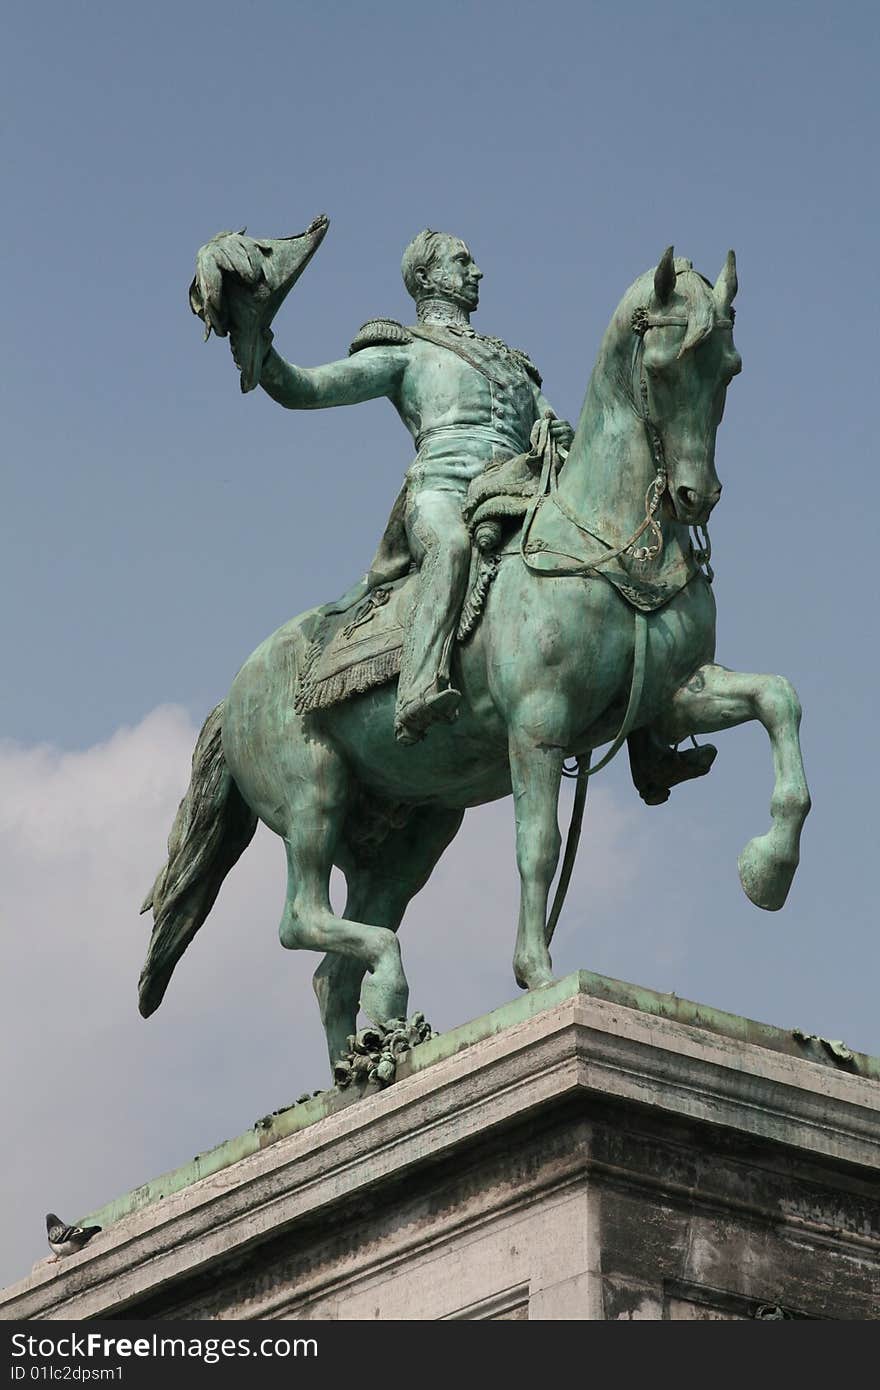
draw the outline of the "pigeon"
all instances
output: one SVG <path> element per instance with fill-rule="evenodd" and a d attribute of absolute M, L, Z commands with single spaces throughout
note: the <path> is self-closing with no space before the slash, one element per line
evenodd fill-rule
<path fill-rule="evenodd" d="M 56 1259 L 71 1255 L 83 1249 L 102 1228 L 98 1226 L 81 1227 L 76 1225 L 71 1226 L 62 1221 L 55 1213 L 49 1213 L 46 1217 L 46 1225 L 49 1245 Z"/>
<path fill-rule="evenodd" d="M 252 239 L 244 232 L 221 232 L 198 250 L 195 276 L 188 291 L 191 310 L 205 323 L 205 340 L 213 332 L 221 338 L 233 334 L 233 355 L 241 374 L 240 383 L 242 392 L 251 391 L 259 384 L 262 364 L 266 355 L 269 329 L 277 311 L 321 243 L 329 225 L 329 219 L 321 213 L 303 233 L 280 239 Z"/>

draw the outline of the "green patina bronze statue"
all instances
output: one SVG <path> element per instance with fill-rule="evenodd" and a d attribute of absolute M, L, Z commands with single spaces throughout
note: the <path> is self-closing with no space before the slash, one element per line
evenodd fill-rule
<path fill-rule="evenodd" d="M 144 1017 L 158 1008 L 173 970 L 261 819 L 285 840 L 290 881 L 279 933 L 283 946 L 325 952 L 314 979 L 332 1063 L 349 1046 L 360 1007 L 381 1028 L 401 1029 L 409 998 L 396 933 L 410 899 L 424 885 L 469 808 L 513 793 L 521 899 L 513 972 L 522 988 L 538 988 L 553 979 L 549 947 L 571 871 L 589 779 L 627 742 L 633 781 L 646 803 L 661 804 L 675 784 L 708 772 L 716 751 L 709 745 L 679 753 L 680 740 L 756 719 L 768 730 L 776 766 L 770 830 L 748 843 L 738 861 L 743 889 L 754 903 L 771 911 L 783 906 L 798 862 L 800 833 L 810 805 L 800 752 L 798 697 L 784 677 L 734 673 L 714 663 L 715 617 L 707 522 L 722 490 L 715 468 L 715 439 L 729 383 L 742 364 L 733 342 L 734 255 L 731 251 L 714 286 L 671 249 L 627 290 L 604 336 L 576 430 L 555 417 L 527 355 L 471 328 L 482 276 L 465 241 L 425 230 L 407 246 L 401 270 L 417 308 L 415 325 L 377 318 L 361 327 L 346 359 L 308 370 L 285 362 L 272 347 L 271 320 L 327 230 L 321 217 L 301 237 L 261 241 L 226 232 L 201 249 L 189 298 L 210 331 L 229 335 L 244 391 L 258 385 L 289 408 L 321 408 L 388 396 L 415 441 L 416 454 L 368 575 L 341 599 L 293 619 L 258 646 L 202 729 L 194 754 L 192 780 L 171 831 L 168 858 L 144 904 L 155 920 L 139 993 Z M 554 904 L 548 898 L 562 848 L 556 813 L 560 778 L 577 774 L 575 809 Z M 348 899 L 343 917 L 330 906 L 329 877 L 335 863 L 347 877 Z M 611 741 L 604 758 L 591 766 L 592 750 Z"/>

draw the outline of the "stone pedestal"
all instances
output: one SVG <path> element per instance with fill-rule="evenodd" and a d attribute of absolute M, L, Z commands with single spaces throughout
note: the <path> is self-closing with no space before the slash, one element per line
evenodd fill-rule
<path fill-rule="evenodd" d="M 30 1277 L 0 1294 L 0 1318 L 521 1319 L 746 1319 L 758 1317 L 880 1318 L 880 1062 L 680 1000 L 581 972 L 415 1049 L 393 1086 L 361 1096 L 331 1091 L 286 1112 L 93 1215 L 106 1229 L 83 1253 L 57 1265 L 39 1265 Z"/>

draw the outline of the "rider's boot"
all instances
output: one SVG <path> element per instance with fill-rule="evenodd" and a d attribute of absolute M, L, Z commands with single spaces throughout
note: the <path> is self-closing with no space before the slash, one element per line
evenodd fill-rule
<path fill-rule="evenodd" d="M 711 743 L 680 751 L 664 742 L 649 729 L 639 729 L 630 734 L 628 740 L 631 773 L 634 785 L 647 805 L 659 805 L 668 800 L 671 788 L 682 782 L 706 775 L 710 771 L 718 750 Z"/>
<path fill-rule="evenodd" d="M 421 696 L 408 702 L 397 710 L 395 718 L 395 734 L 397 741 L 406 744 L 413 744 L 424 738 L 430 725 L 435 722 L 450 723 L 457 719 L 462 693 L 450 685 L 440 689 L 436 680 L 433 686 Z"/>

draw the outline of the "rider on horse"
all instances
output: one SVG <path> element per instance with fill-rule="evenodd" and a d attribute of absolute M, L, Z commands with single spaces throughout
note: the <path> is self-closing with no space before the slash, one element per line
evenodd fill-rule
<path fill-rule="evenodd" d="M 471 328 L 469 319 L 477 307 L 482 274 L 464 240 L 427 229 L 417 235 L 404 251 L 401 268 L 405 285 L 416 304 L 417 324 L 407 327 L 386 318 L 364 323 L 351 345 L 348 359 L 306 369 L 285 361 L 271 346 L 272 332 L 264 332 L 268 350 L 260 372 L 260 384 L 278 402 L 294 410 L 330 407 L 388 396 L 412 436 L 417 450 L 369 573 L 370 589 L 418 568 L 418 587 L 402 656 L 395 719 L 395 735 L 401 743 L 417 743 L 434 721 L 454 721 L 462 698 L 451 677 L 452 648 L 468 578 L 472 539 L 461 513 L 471 482 L 490 467 L 528 453 L 533 426 L 544 417 L 556 447 L 566 450 L 574 436 L 571 424 L 557 418 L 541 389 L 541 376 L 526 354 Z M 675 752 L 646 729 L 629 737 L 632 776 L 642 797 L 652 805 L 667 799 L 671 785 L 709 771 L 711 750 Z"/>
<path fill-rule="evenodd" d="M 419 571 L 418 591 L 401 669 L 395 725 L 397 739 L 411 743 L 421 738 L 432 721 L 455 719 L 461 697 L 450 676 L 451 648 L 468 577 L 471 541 L 461 514 L 469 483 L 488 466 L 528 451 L 532 427 L 541 416 L 554 415 L 541 390 L 541 377 L 525 354 L 475 332 L 469 321 L 478 304 L 480 272 L 465 242 L 451 235 L 425 230 L 409 244 L 402 259 L 404 284 L 416 303 L 417 324 L 409 328 L 390 320 L 373 320 L 363 326 L 352 344 L 349 359 L 310 369 L 295 367 L 271 349 L 261 370 L 261 384 L 274 399 L 290 408 L 316 408 L 352 403 L 387 395 L 414 439 L 417 452 L 370 575 L 374 581 L 391 578 L 415 563 Z M 553 417 L 550 429 L 557 444 L 564 448 L 572 441 L 572 426 Z"/>

